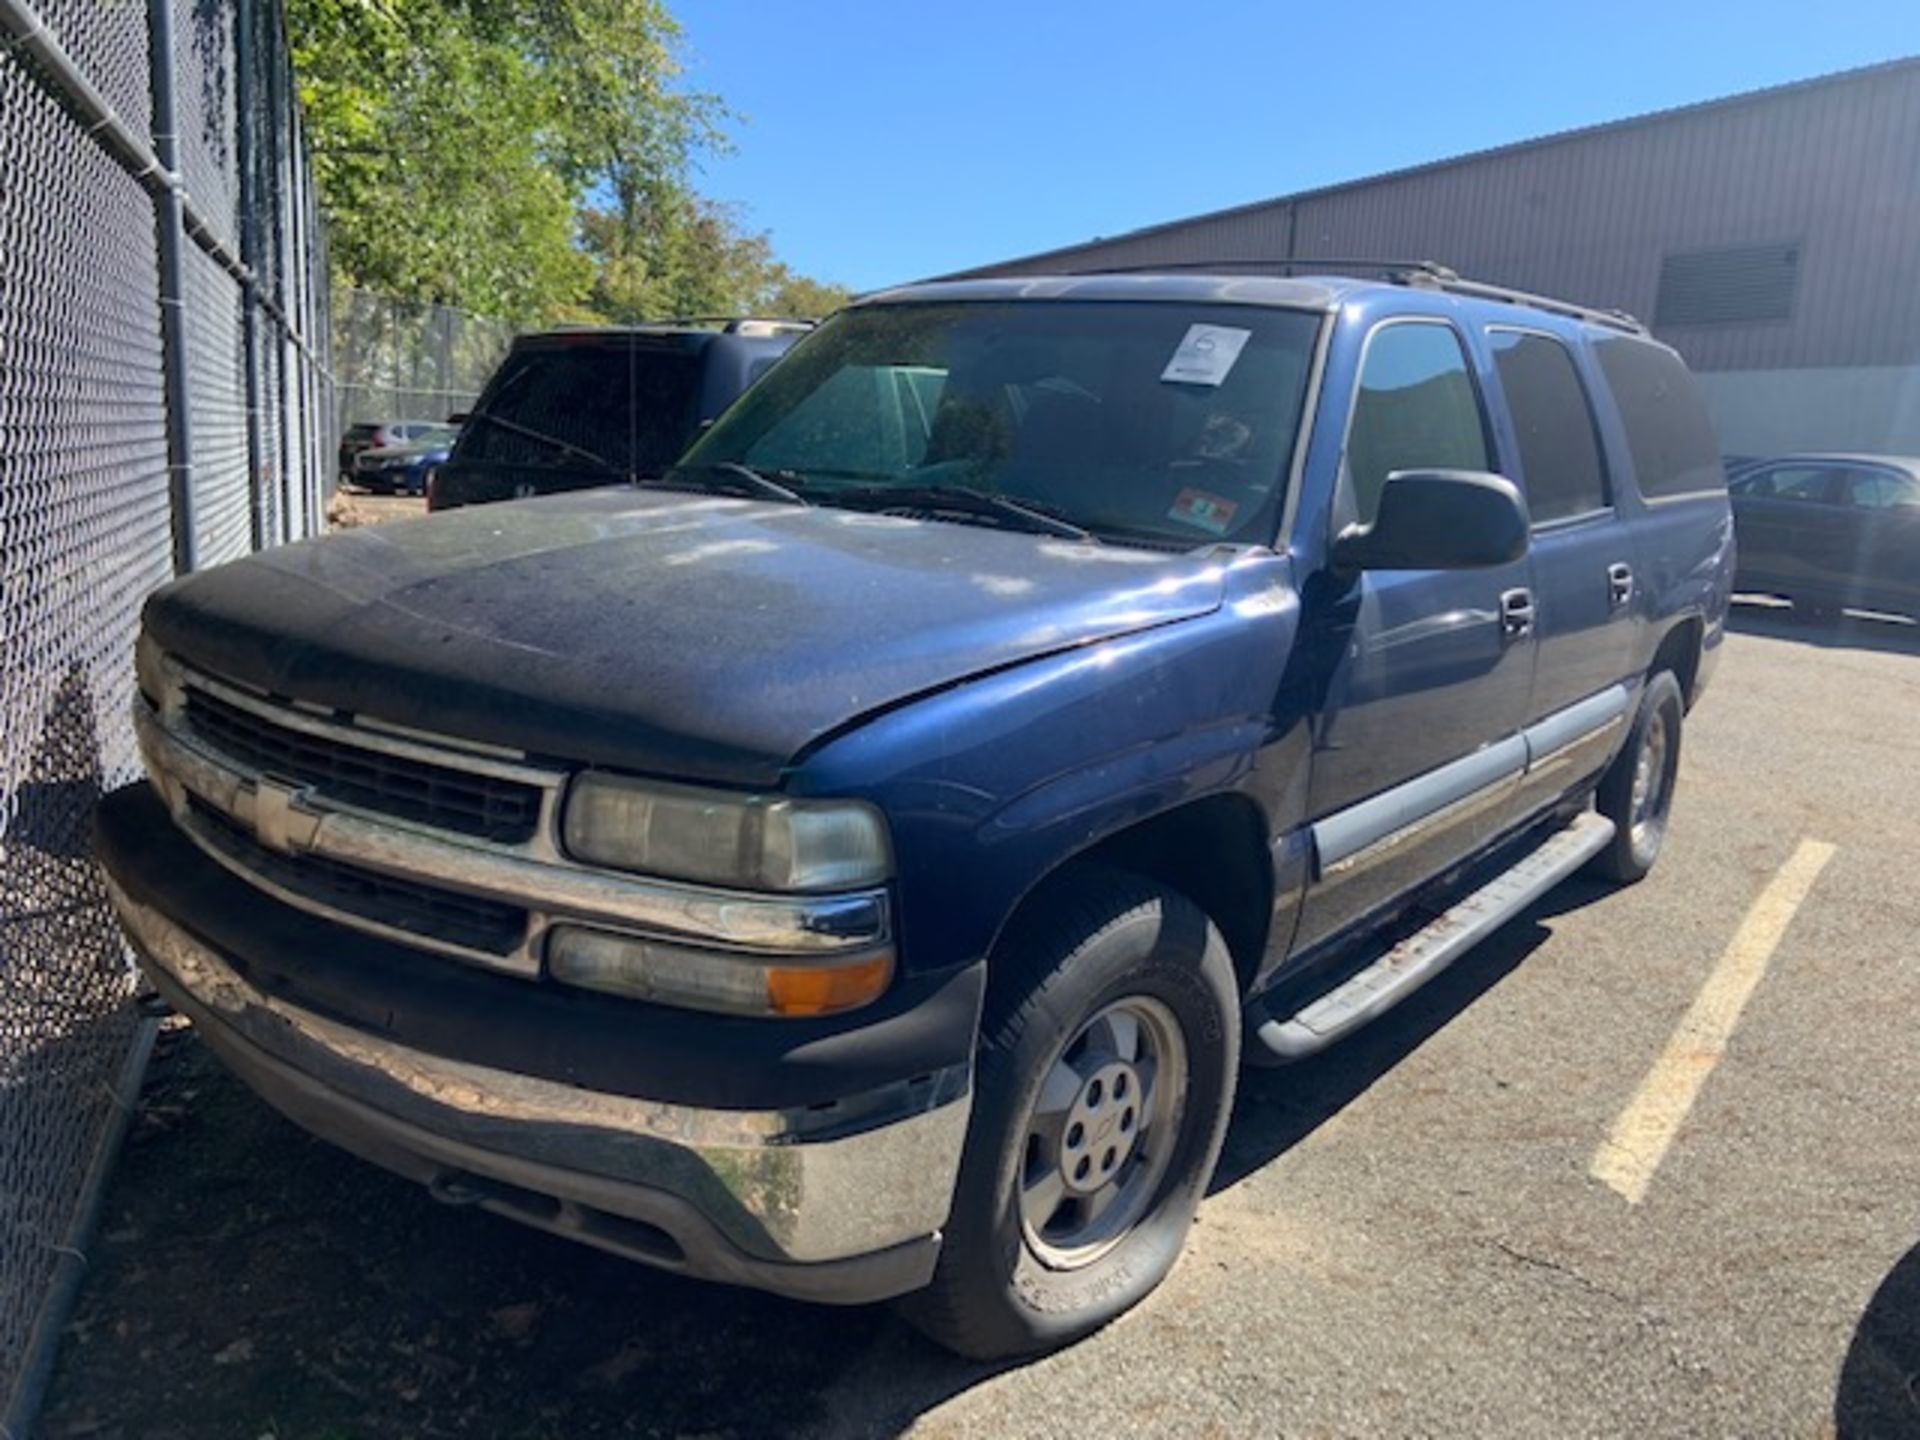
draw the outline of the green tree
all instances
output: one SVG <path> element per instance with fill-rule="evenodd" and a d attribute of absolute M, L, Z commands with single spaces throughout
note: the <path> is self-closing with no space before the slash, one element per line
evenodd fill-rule
<path fill-rule="evenodd" d="M 679 187 L 655 187 L 625 208 L 592 208 L 581 215 L 583 243 L 598 269 L 587 307 L 590 313 L 619 323 L 671 316 L 711 316 L 747 313 L 764 316 L 818 318 L 848 302 L 847 289 L 799 275 L 774 257 L 768 235 L 743 229 L 736 211 Z"/>
<path fill-rule="evenodd" d="M 442 303 L 525 322 L 604 317 L 624 319 L 753 308 L 799 280 L 775 261 L 766 235 L 743 232 L 733 211 L 693 194 L 687 179 L 697 154 L 725 146 L 719 99 L 684 89 L 676 56 L 679 28 L 661 0 L 287 0 L 290 38 L 337 274 L 342 282 L 412 300 Z"/>
<path fill-rule="evenodd" d="M 775 261 L 768 275 L 769 297 L 762 306 L 760 313 L 783 317 L 822 318 L 848 303 L 853 296 L 847 287 L 794 273 L 784 264 Z"/>

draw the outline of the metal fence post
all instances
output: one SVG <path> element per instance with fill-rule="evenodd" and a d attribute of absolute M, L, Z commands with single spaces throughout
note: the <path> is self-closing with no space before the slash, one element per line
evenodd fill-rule
<path fill-rule="evenodd" d="M 285 539 L 283 518 L 275 528 L 283 533 L 269 534 L 269 516 L 272 509 L 263 483 L 259 357 L 260 314 L 258 302 L 259 232 L 255 209 L 257 190 L 257 149 L 253 132 L 254 103 L 254 45 L 252 8 L 243 4 L 235 7 L 235 58 L 236 162 L 238 186 L 240 256 L 248 272 L 241 294 L 248 466 L 253 548 L 258 549 Z"/>
<path fill-rule="evenodd" d="M 185 223 L 181 196 L 177 186 L 167 185 L 155 197 L 160 300 L 175 571 L 182 574 L 197 568 L 197 539 L 195 526 L 184 275 Z M 171 0 L 149 0 L 150 79 L 154 154 L 168 173 L 179 174 L 179 145 L 175 100 L 175 46 Z"/>
<path fill-rule="evenodd" d="M 257 265 L 254 272 L 269 275 L 268 296 L 273 305 L 273 344 L 275 352 L 276 457 L 281 505 L 287 539 L 295 538 L 295 500 L 299 498 L 299 526 L 312 531 L 316 517 L 304 494 L 295 497 L 295 446 L 292 397 L 295 368 L 290 362 L 287 328 L 295 316 L 288 304 L 288 254 L 285 238 L 286 185 L 290 177 L 283 149 L 290 137 L 281 133 L 291 99 L 278 48 L 282 36 L 276 26 L 264 73 L 267 102 L 265 121 L 268 133 L 265 153 L 272 158 L 272 171 L 264 194 L 255 192 L 256 206 L 263 203 L 272 205 L 272 227 L 263 236 L 263 250 L 270 245 L 273 255 L 270 272 Z M 262 24 L 273 25 L 272 16 L 261 15 Z"/>

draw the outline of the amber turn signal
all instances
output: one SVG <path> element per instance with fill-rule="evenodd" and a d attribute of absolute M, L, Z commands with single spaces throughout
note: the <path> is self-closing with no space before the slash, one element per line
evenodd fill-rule
<path fill-rule="evenodd" d="M 772 1013 L 796 1017 L 828 1014 L 863 1006 L 883 992 L 892 978 L 893 962 L 891 952 L 883 952 L 863 959 L 829 965 L 768 967 L 767 975 L 768 997 Z"/>
<path fill-rule="evenodd" d="M 796 1017 L 824 1015 L 863 1006 L 883 992 L 892 979 L 894 960 L 892 950 L 869 951 L 844 960 L 817 960 L 792 956 L 764 957 L 703 948 L 581 926 L 556 926 L 548 942 L 547 969 L 552 979 L 573 986 L 660 1003 L 735 1014 Z"/>

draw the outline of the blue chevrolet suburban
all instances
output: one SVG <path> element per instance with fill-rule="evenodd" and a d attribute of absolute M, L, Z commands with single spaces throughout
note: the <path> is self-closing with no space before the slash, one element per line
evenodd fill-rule
<path fill-rule="evenodd" d="M 244 1080 L 301 1124 L 433 1192 L 683 1273 L 834 1303 L 894 1298 L 935 1339 L 973 1356 L 1020 1354 L 1076 1338 L 1139 1302 L 1172 1267 L 1219 1153 L 1240 1066 L 1307 1057 L 1381 1013 L 1578 868 L 1627 883 L 1647 873 L 1664 841 L 1685 717 L 1720 653 L 1732 571 L 1732 526 L 1715 439 L 1684 364 L 1627 317 L 1489 287 L 1424 264 L 1379 277 L 1167 273 L 937 282 L 865 298 L 807 336 L 661 476 L 641 484 L 453 513 L 292 546 L 182 579 L 151 597 L 138 650 L 137 724 L 150 777 L 103 802 L 96 839 L 115 906 L 149 979 Z"/>

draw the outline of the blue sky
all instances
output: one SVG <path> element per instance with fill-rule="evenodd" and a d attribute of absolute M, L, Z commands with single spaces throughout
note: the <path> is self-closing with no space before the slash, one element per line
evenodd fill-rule
<path fill-rule="evenodd" d="M 689 85 L 720 94 L 735 112 L 733 154 L 705 161 L 702 189 L 741 206 L 748 225 L 771 231 L 778 254 L 801 271 L 866 289 L 1565 129 L 1920 52 L 1920 0 L 1468 0 L 1472 24 L 1447 24 L 1448 5 L 1383 0 L 1221 0 L 977 0 L 940 4 L 853 0 L 673 0 L 685 34 Z"/>

